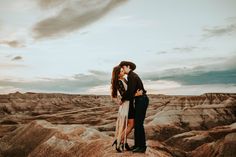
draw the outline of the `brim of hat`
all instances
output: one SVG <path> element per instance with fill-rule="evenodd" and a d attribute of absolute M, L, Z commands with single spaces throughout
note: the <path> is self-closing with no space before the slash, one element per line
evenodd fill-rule
<path fill-rule="evenodd" d="M 127 61 L 123 61 L 119 64 L 120 66 L 129 65 L 130 67 L 130 69 L 135 70 L 136 69 L 136 65 L 134 63 Z"/>

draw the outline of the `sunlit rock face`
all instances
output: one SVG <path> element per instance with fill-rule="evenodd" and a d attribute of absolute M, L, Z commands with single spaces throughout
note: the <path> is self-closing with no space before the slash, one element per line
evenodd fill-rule
<path fill-rule="evenodd" d="M 117 153 L 111 145 L 113 141 L 118 108 L 116 104 L 112 102 L 110 96 L 82 95 L 55 94 L 33 93 L 27 93 L 23 94 L 19 92 L 5 95 L 0 95 L 0 157 L 22 157 L 26 156 L 35 157 L 55 156 L 59 157 L 88 156 L 135 156 L 186 157 L 190 156 L 203 157 L 221 156 L 234 157 L 236 148 L 236 94 L 218 93 L 209 93 L 198 96 L 178 96 L 156 95 L 149 95 L 150 101 L 145 121 L 145 128 L 148 148 L 145 154 L 138 154 L 126 151 L 122 153 Z M 128 144 L 133 145 L 133 131 L 129 136 Z"/>

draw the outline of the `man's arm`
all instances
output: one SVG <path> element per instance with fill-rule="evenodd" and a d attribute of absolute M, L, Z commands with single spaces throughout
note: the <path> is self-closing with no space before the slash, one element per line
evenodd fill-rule
<path fill-rule="evenodd" d="M 135 89 L 137 81 L 136 82 L 136 78 L 135 75 L 130 75 L 128 79 L 127 90 L 122 97 L 121 101 L 124 102 L 126 100 L 132 100 L 134 96 L 135 91 L 136 92 L 135 90 L 137 89 Z"/>

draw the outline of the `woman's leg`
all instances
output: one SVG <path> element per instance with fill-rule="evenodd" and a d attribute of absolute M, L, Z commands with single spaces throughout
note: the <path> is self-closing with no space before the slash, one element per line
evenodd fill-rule
<path fill-rule="evenodd" d="M 126 134 L 126 138 L 127 137 L 134 127 L 134 119 L 128 119 L 127 129 L 125 132 L 125 128 L 122 133 L 121 138 L 122 143 L 124 143 L 124 138 Z"/>

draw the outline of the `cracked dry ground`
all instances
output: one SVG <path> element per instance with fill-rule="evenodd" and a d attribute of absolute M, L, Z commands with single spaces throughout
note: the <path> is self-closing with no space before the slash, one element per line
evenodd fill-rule
<path fill-rule="evenodd" d="M 149 95 L 150 101 L 145 121 L 145 126 L 148 149 L 145 154 L 134 154 L 131 152 L 117 153 L 111 146 L 113 139 L 115 127 L 115 123 L 117 116 L 118 106 L 111 101 L 110 96 L 82 95 L 30 93 L 23 94 L 18 92 L 5 95 L 0 95 L 0 157 L 19 157 L 30 156 L 34 157 L 55 156 L 71 157 L 76 156 L 142 156 L 179 157 L 218 157 L 222 156 L 229 157 L 234 157 L 236 153 L 236 94 L 218 93 L 209 93 L 198 96 L 178 96 L 156 95 Z M 133 131 L 129 137 L 128 144 L 133 145 Z"/>

